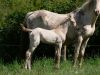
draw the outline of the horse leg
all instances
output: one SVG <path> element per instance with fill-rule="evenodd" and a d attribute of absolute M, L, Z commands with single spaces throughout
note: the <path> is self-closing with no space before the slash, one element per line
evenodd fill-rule
<path fill-rule="evenodd" d="M 32 54 L 36 47 L 33 47 L 32 50 L 30 49 L 29 48 L 26 52 L 26 58 L 25 69 L 29 69 L 30 71 L 31 67 L 31 62 Z"/>
<path fill-rule="evenodd" d="M 60 67 L 60 63 L 61 51 L 62 43 L 61 43 L 57 45 L 56 44 L 55 51 L 55 68 L 59 69 Z"/>
<path fill-rule="evenodd" d="M 61 56 L 63 61 L 66 61 L 66 50 L 68 43 L 67 44 L 68 40 L 65 40 L 65 41 L 62 46 L 61 52 Z"/>
<path fill-rule="evenodd" d="M 87 41 L 88 43 L 89 38 L 87 38 L 83 40 L 80 51 L 80 57 L 79 55 L 80 58 L 79 63 L 79 67 L 81 67 L 83 60 L 84 55 L 86 46 L 87 46 Z"/>
<path fill-rule="evenodd" d="M 83 40 L 82 36 L 79 36 L 77 40 L 77 44 L 76 42 L 75 47 L 74 55 L 75 53 L 74 58 L 74 62 L 73 67 L 75 67 L 77 63 L 78 58 L 81 45 L 81 44 Z"/>
<path fill-rule="evenodd" d="M 25 65 L 25 69 L 28 69 L 28 65 L 30 58 L 31 54 L 30 56 L 31 53 L 29 49 L 26 51 L 26 60 Z"/>
<path fill-rule="evenodd" d="M 31 37 L 30 35 L 30 44 L 29 49 L 26 53 L 26 59 L 25 68 L 27 69 L 31 69 L 31 62 L 32 54 L 36 47 L 39 45 L 40 41 L 40 36 L 35 35 L 33 38 L 33 34 Z"/>
<path fill-rule="evenodd" d="M 63 61 L 66 61 L 66 44 L 63 44 L 61 52 L 61 57 Z"/>

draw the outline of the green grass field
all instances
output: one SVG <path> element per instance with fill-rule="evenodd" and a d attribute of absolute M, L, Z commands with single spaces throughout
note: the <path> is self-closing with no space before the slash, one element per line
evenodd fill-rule
<path fill-rule="evenodd" d="M 12 64 L 6 64 L 4 65 L 1 61 L 0 66 L 0 75 L 100 75 L 100 60 L 99 58 L 95 59 L 91 59 L 85 60 L 83 65 L 82 68 L 73 68 L 72 66 L 72 62 L 68 60 L 69 61 L 63 62 L 61 64 L 61 68 L 59 70 L 55 70 L 54 67 L 53 59 L 48 59 L 44 58 L 44 59 L 34 61 L 32 64 L 32 69 L 31 71 L 27 70 L 26 70 L 22 67 L 23 65 L 23 63 L 20 63 L 20 64 L 16 61 Z"/>

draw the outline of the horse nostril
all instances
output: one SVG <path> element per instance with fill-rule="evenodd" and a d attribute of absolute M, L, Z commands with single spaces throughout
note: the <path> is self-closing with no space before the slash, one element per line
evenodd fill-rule
<path fill-rule="evenodd" d="M 95 10 L 95 14 L 98 15 L 100 14 L 99 10 Z"/>

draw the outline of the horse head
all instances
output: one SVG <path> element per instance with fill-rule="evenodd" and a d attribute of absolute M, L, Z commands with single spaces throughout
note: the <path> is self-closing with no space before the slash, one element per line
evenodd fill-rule
<path fill-rule="evenodd" d="M 91 0 L 94 1 L 95 5 L 95 9 L 94 10 L 96 15 L 99 15 L 100 13 L 100 0 Z"/>

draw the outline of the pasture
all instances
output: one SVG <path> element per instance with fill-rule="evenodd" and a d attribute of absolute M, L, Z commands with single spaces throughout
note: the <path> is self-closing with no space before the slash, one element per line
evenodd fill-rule
<path fill-rule="evenodd" d="M 28 71 L 30 70 L 26 70 L 22 67 L 23 65 L 23 61 L 20 63 L 19 63 L 16 61 L 15 61 L 11 64 L 4 64 L 1 60 L 0 63 L 0 75 L 100 75 L 100 58 L 94 58 L 96 59 L 91 58 L 89 59 L 85 59 L 83 64 L 82 68 L 78 68 L 77 66 L 77 68 L 73 68 L 72 65 L 72 61 L 68 60 L 66 62 L 62 62 L 61 64 L 61 68 L 58 70 L 54 69 L 53 66 L 54 68 L 53 59 L 51 58 L 44 58 L 35 60 L 34 61 L 32 64 L 32 70 Z"/>

